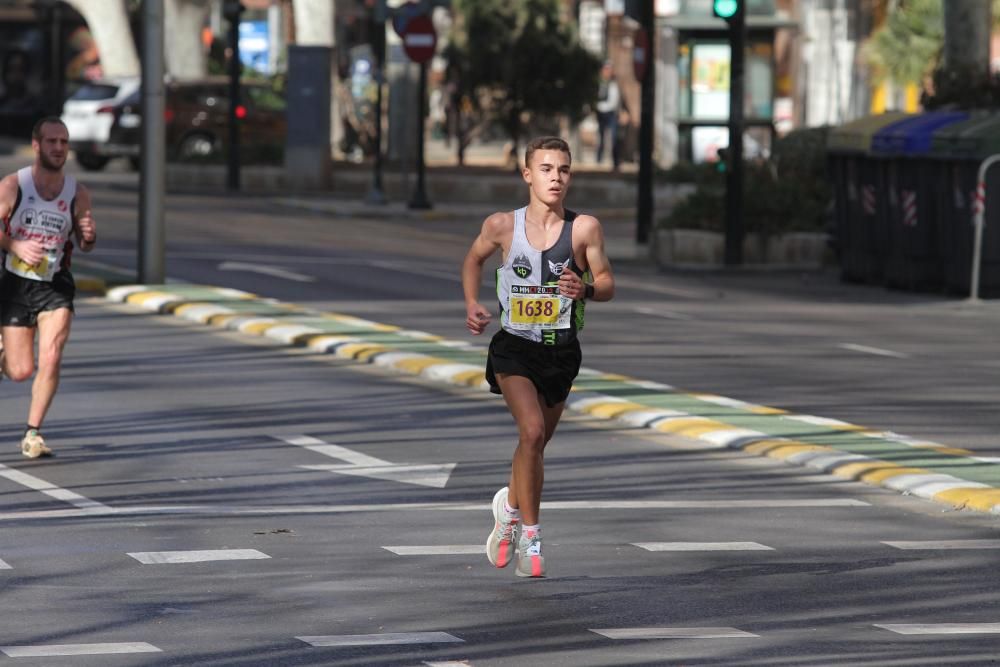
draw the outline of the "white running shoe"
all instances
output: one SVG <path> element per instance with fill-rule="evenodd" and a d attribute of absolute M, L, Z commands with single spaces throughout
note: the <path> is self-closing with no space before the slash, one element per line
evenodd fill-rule
<path fill-rule="evenodd" d="M 494 527 L 489 535 L 486 546 L 487 555 L 491 564 L 498 568 L 503 568 L 507 566 L 513 557 L 515 543 L 517 539 L 518 518 L 507 518 L 504 507 L 508 496 L 508 487 L 503 487 L 495 494 L 492 505 L 492 509 L 494 520 Z"/>
<path fill-rule="evenodd" d="M 545 576 L 545 564 L 542 552 L 542 541 L 540 532 L 534 532 L 529 535 L 522 532 L 518 544 L 518 559 L 516 569 L 517 577 L 532 577 L 537 578 Z"/>

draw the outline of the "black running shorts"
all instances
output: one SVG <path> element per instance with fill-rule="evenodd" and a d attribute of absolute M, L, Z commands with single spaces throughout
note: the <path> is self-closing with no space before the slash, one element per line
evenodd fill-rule
<path fill-rule="evenodd" d="M 7 272 L 0 279 L 0 326 L 36 327 L 38 313 L 65 308 L 74 311 L 75 283 L 70 271 L 63 270 L 56 273 L 51 283 L 27 279 Z"/>
<path fill-rule="evenodd" d="M 497 374 L 522 376 L 530 379 L 550 408 L 566 400 L 580 368 L 582 357 L 578 339 L 574 338 L 570 343 L 554 346 L 528 340 L 501 329 L 494 336 L 490 344 L 485 375 L 492 393 L 498 394 L 502 393 L 496 378 Z"/>

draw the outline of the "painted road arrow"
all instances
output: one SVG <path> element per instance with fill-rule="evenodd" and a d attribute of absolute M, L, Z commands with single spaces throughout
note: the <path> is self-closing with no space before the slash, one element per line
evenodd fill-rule
<path fill-rule="evenodd" d="M 435 464 L 396 464 L 363 454 L 341 446 L 332 444 L 310 436 L 297 435 L 295 436 L 279 436 L 280 440 L 345 462 L 348 465 L 299 465 L 303 469 L 328 471 L 341 474 L 365 477 L 443 489 L 457 463 Z"/>

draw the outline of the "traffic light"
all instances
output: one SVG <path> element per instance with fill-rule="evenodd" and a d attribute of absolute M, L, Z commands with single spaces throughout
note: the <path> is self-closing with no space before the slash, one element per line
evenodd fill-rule
<path fill-rule="evenodd" d="M 222 7 L 222 14 L 225 19 L 236 24 L 240 19 L 240 15 L 245 11 L 245 7 L 240 0 L 224 0 Z"/>
<path fill-rule="evenodd" d="M 713 0 L 713 12 L 714 16 L 729 21 L 733 20 L 737 15 L 743 11 L 745 0 Z"/>

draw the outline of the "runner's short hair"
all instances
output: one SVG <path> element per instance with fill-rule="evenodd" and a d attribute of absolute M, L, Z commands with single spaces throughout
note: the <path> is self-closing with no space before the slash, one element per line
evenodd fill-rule
<path fill-rule="evenodd" d="M 59 116 L 51 115 L 42 118 L 34 124 L 31 135 L 32 139 L 40 141 L 42 137 L 42 128 L 45 124 L 56 123 L 61 125 L 66 128 L 65 124 Z"/>
<path fill-rule="evenodd" d="M 566 153 L 572 161 L 570 148 L 567 142 L 560 137 L 552 136 L 543 136 L 531 140 L 527 145 L 525 152 L 525 167 L 529 166 L 533 153 L 537 150 L 558 150 Z"/>

